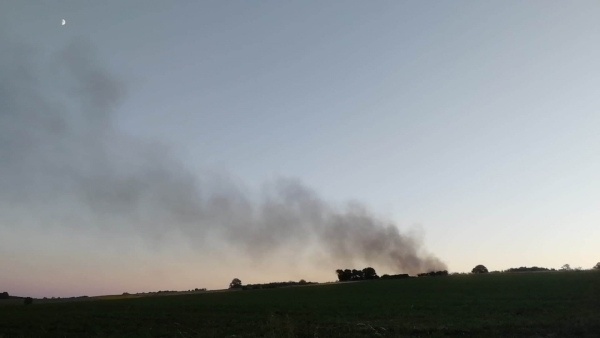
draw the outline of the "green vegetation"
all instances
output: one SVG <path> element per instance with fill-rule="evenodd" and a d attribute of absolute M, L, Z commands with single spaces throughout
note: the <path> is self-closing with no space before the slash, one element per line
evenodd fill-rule
<path fill-rule="evenodd" d="M 595 271 L 575 272 L 550 272 L 487 274 L 381 280 L 289 287 L 265 290 L 210 292 L 178 296 L 148 297 L 114 300 L 92 300 L 64 303 L 46 303 L 34 301 L 31 306 L 17 305 L 0 306 L 0 334 L 2 338 L 19 337 L 318 337 L 597 337 L 600 330 L 600 273 Z"/>

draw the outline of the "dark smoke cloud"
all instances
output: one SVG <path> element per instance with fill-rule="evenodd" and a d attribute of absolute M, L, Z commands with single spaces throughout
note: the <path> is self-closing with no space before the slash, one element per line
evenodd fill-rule
<path fill-rule="evenodd" d="M 194 245 L 201 245 L 206 238 L 216 238 L 232 245 L 251 257 L 262 260 L 281 252 L 302 252 L 315 245 L 332 261 L 347 264 L 362 263 L 402 272 L 414 273 L 447 268 L 444 263 L 423 251 L 420 241 L 399 231 L 396 226 L 375 216 L 357 202 L 341 209 L 323 200 L 296 180 L 282 179 L 266 184 L 260 197 L 252 196 L 227 177 L 199 176 L 190 172 L 162 145 L 133 138 L 121 131 L 116 123 L 115 109 L 126 97 L 125 87 L 96 60 L 93 48 L 83 41 L 74 41 L 52 58 L 45 59 L 28 48 L 2 40 L 3 48 L 0 54 L 0 202 L 4 210 L 25 210 L 43 226 L 53 224 L 59 227 L 85 228 L 99 228 L 108 235 L 131 231 L 145 238 L 160 241 L 165 233 L 180 232 Z"/>

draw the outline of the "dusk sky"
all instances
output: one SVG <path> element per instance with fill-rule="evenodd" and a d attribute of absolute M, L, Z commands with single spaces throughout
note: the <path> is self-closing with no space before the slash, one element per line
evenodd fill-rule
<path fill-rule="evenodd" d="M 38 297 L 116 294 L 148 291 L 226 288 L 235 276 L 248 283 L 306 279 L 320 282 L 336 280 L 335 269 L 374 266 L 380 275 L 438 267 L 464 273 L 481 263 L 491 271 L 526 266 L 590 268 L 600 260 L 600 1 L 292 1 L 8 0 L 0 2 L 0 292 Z"/>

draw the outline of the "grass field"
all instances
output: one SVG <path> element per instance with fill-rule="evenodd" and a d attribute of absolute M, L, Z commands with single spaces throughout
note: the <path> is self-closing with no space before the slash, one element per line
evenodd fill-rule
<path fill-rule="evenodd" d="M 0 337 L 290 337 L 600 337 L 600 272 L 574 272 L 570 273 L 520 273 L 414 278 L 402 280 L 386 280 L 261 290 L 223 292 L 176 296 L 36 304 L 30 306 L 16 305 L 0 306 Z"/>

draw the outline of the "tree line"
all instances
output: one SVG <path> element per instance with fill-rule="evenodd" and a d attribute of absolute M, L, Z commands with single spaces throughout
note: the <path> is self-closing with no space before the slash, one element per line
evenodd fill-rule
<path fill-rule="evenodd" d="M 418 277 L 435 276 L 448 276 L 449 274 L 447 270 L 443 270 L 439 271 L 433 271 L 425 273 L 421 273 L 417 275 Z"/>
<path fill-rule="evenodd" d="M 337 269 L 336 272 L 338 279 L 338 281 L 342 282 L 351 281 L 372 280 L 379 279 L 397 279 L 407 278 L 411 277 L 407 274 L 401 274 L 391 275 L 385 274 L 380 277 L 377 274 L 374 268 L 368 267 L 361 270 L 353 269 Z M 440 271 L 432 271 L 416 275 L 420 277 L 433 276 L 448 276 L 448 270 L 442 270 Z"/>
<path fill-rule="evenodd" d="M 319 284 L 315 282 L 308 282 L 303 279 L 297 282 L 293 281 L 283 282 L 275 282 L 255 284 L 251 284 L 243 285 L 241 280 L 238 278 L 234 278 L 230 284 L 229 289 L 253 290 L 260 289 L 269 289 L 283 287 L 303 285 Z"/>
<path fill-rule="evenodd" d="M 556 271 L 555 269 L 551 269 L 540 267 L 534 266 L 532 267 L 528 267 L 510 268 L 504 271 L 507 272 L 533 272 L 552 271 Z"/>
<path fill-rule="evenodd" d="M 339 282 L 354 281 L 381 279 L 394 279 L 411 278 L 408 274 L 389 275 L 385 274 L 379 277 L 376 272 L 372 267 L 369 267 L 361 270 L 353 269 L 337 269 L 336 272 Z M 583 268 L 571 268 L 569 264 L 565 264 L 558 270 L 535 266 L 529 267 L 510 268 L 502 271 L 492 271 L 491 273 L 531 272 L 572 271 L 579 271 Z M 431 271 L 417 274 L 418 277 L 448 276 L 449 272 L 445 269 L 440 271 Z M 471 270 L 471 274 L 483 274 L 490 273 L 487 267 L 481 264 L 479 264 Z M 596 270 L 600 270 L 600 261 L 591 269 Z M 462 274 L 460 273 L 452 273 L 455 274 Z"/>
<path fill-rule="evenodd" d="M 505 270 L 495 271 L 490 271 L 483 265 L 478 265 L 472 269 L 471 273 L 475 274 L 490 273 L 511 273 L 534 272 L 540 272 L 573 271 L 583 271 L 583 268 L 579 267 L 573 268 L 568 264 L 564 264 L 560 269 L 548 268 L 534 266 L 532 267 L 528 267 L 510 268 Z M 600 270 L 600 261 L 591 269 L 594 270 Z"/>
<path fill-rule="evenodd" d="M 371 280 L 376 279 L 380 279 L 376 272 L 374 268 L 368 267 L 361 270 L 351 269 L 337 269 L 336 272 L 339 282 L 348 281 Z"/>
<path fill-rule="evenodd" d="M 385 274 L 379 277 L 374 268 L 368 267 L 361 270 L 353 269 L 338 269 L 335 271 L 340 282 L 382 279 L 399 279 L 410 278 L 409 274 L 399 274 L 391 275 Z M 241 289 L 245 290 L 260 289 L 266 289 L 290 286 L 316 284 L 316 282 L 308 282 L 303 279 L 297 282 L 292 281 L 284 282 L 274 282 L 268 283 L 243 285 L 240 279 L 234 278 L 228 287 L 231 289 Z M 565 264 L 559 270 L 535 266 L 529 267 L 510 268 L 502 271 L 493 271 L 490 273 L 500 273 L 539 272 L 566 271 L 579 271 L 583 268 L 571 268 L 569 264 Z M 418 274 L 417 277 L 444 276 L 450 275 L 446 269 L 439 271 L 432 271 Z M 24 299 L 24 303 L 27 305 L 34 303 L 32 297 L 10 297 L 9 292 L 0 292 L 0 299 L 19 298 Z M 471 269 L 471 274 L 484 274 L 490 272 L 484 265 L 480 264 Z M 591 269 L 600 271 L 600 261 Z M 176 292 L 177 291 L 157 291 L 156 294 Z M 188 291 L 206 291 L 206 288 L 196 289 Z M 70 297 L 73 298 L 79 298 L 81 297 Z M 87 297 L 83 295 L 81 298 Z"/>
<path fill-rule="evenodd" d="M 29 305 L 33 303 L 33 299 L 30 297 L 11 297 L 8 292 L 3 292 L 1 293 L 0 294 L 0 299 L 8 299 L 12 298 L 23 299 L 25 305 Z"/>

